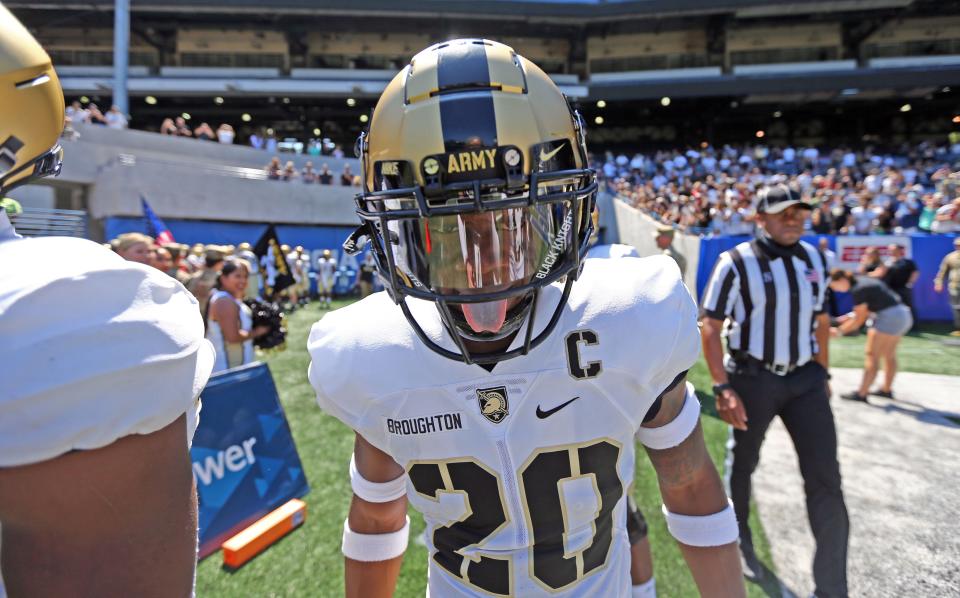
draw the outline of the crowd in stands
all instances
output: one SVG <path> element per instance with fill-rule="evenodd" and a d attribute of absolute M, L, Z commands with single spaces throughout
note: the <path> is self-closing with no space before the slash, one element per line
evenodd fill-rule
<path fill-rule="evenodd" d="M 65 108 L 65 128 L 70 129 L 73 124 L 90 124 L 104 126 L 115 129 L 126 129 L 128 126 L 128 119 L 126 115 L 121 112 L 118 106 L 114 105 L 109 108 L 104 114 L 95 103 L 89 103 L 86 107 L 82 106 L 80 102 L 75 101 Z"/>
<path fill-rule="evenodd" d="M 202 122 L 196 128 L 191 129 L 184 117 L 180 116 L 173 119 L 169 118 L 164 119 L 160 127 L 160 134 L 173 136 L 190 137 L 205 141 L 216 141 L 222 144 L 228 145 L 233 144 L 236 135 L 235 131 L 231 125 L 224 123 L 219 126 L 215 132 L 207 122 Z"/>
<path fill-rule="evenodd" d="M 330 185 L 334 184 L 334 176 L 325 162 L 318 172 L 314 167 L 312 161 L 307 161 L 302 169 L 298 172 L 293 161 L 288 161 L 284 164 L 277 155 L 263 168 L 269 180 L 292 181 L 297 179 L 306 184 L 315 184 Z M 359 186 L 361 181 L 359 176 L 354 175 L 349 164 L 345 164 L 339 178 L 339 185 L 344 186 Z"/>
<path fill-rule="evenodd" d="M 327 139 L 310 138 L 305 145 L 293 139 L 284 139 L 285 146 L 275 135 L 273 129 L 260 127 L 251 131 L 246 141 L 251 148 L 264 150 L 271 154 L 286 150 L 313 156 L 328 155 L 335 158 L 344 158 L 345 154 L 341 146 Z M 91 102 L 84 104 L 79 101 L 73 101 L 65 110 L 65 125 L 64 136 L 68 138 L 77 138 L 80 134 L 72 127 L 76 124 L 89 124 L 105 126 L 116 129 L 128 129 L 130 119 L 115 105 L 103 113 L 96 104 Z M 180 116 L 164 119 L 159 128 L 160 135 L 187 137 L 229 145 L 236 143 L 238 136 L 233 126 L 227 123 L 221 123 L 215 130 L 208 122 L 202 122 L 192 129 L 188 122 L 190 115 L 185 113 Z"/>
<path fill-rule="evenodd" d="M 609 192 L 664 223 L 698 235 L 734 235 L 752 233 L 757 191 L 766 184 L 784 183 L 800 191 L 815 206 L 809 222 L 811 232 L 819 234 L 872 234 L 918 232 L 945 233 L 960 232 L 960 177 L 950 174 L 960 170 L 960 143 L 948 147 L 925 143 L 884 151 L 869 147 L 854 149 L 844 147 L 827 150 L 811 147 L 801 148 L 755 145 L 712 147 L 705 144 L 698 148 L 629 155 L 609 152 L 593 161 Z"/>

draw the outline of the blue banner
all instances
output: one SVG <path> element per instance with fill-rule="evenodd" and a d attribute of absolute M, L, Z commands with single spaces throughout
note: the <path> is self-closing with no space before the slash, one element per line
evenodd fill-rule
<path fill-rule="evenodd" d="M 194 436 L 191 452 L 192 467 L 199 495 L 199 556 L 203 558 L 217 550 L 224 541 L 290 499 L 304 496 L 310 490 L 269 369 L 264 363 L 254 364 L 212 375 L 201 396 L 203 405 L 199 425 Z"/>

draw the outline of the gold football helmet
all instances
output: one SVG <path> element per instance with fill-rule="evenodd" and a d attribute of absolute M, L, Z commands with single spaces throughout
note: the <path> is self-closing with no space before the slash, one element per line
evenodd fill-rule
<path fill-rule="evenodd" d="M 538 67 L 499 42 L 463 38 L 438 44 L 419 52 L 387 87 L 374 110 L 369 129 L 357 142 L 362 165 L 363 191 L 357 195 L 358 212 L 365 225 L 345 243 L 345 249 L 357 251 L 360 237 L 369 237 L 383 283 L 418 335 L 436 353 L 468 363 L 492 363 L 527 353 L 551 333 L 579 271 L 593 226 L 591 219 L 597 188 L 594 172 L 588 168 L 583 123 L 554 82 Z M 433 301 L 460 352 L 447 350 L 429 339 L 406 305 L 407 296 Z M 563 282 L 563 295 L 546 327 L 534 337 L 533 309 L 542 288 L 555 282 Z M 499 341 L 516 333 L 527 322 L 523 345 L 513 350 L 471 356 L 464 341 Z"/>
<path fill-rule="evenodd" d="M 0 5 L 0 115 L 0 191 L 5 191 L 36 178 L 59 174 L 63 152 L 57 142 L 64 126 L 64 99 L 58 78 L 47 54 L 29 32 L 4 6 Z"/>

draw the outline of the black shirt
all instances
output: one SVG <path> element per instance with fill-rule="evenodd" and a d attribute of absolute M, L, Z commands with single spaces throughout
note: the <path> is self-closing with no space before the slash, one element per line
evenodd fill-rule
<path fill-rule="evenodd" d="M 885 284 L 879 279 L 862 276 L 856 276 L 854 285 L 851 289 L 854 305 L 867 304 L 868 310 L 875 313 L 897 305 L 901 303 L 900 298 Z"/>
<path fill-rule="evenodd" d="M 900 258 L 889 265 L 883 279 L 885 284 L 894 290 L 899 290 L 906 287 L 912 274 L 917 270 L 916 264 L 912 260 L 905 258 Z"/>

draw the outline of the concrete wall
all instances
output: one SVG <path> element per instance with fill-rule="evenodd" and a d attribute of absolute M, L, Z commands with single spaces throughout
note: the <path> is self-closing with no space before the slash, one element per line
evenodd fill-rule
<path fill-rule="evenodd" d="M 144 196 L 161 218 L 246 222 L 321 225 L 350 225 L 357 222 L 353 198 L 358 188 L 265 180 L 263 168 L 272 155 L 263 151 L 241 146 L 229 146 L 187 138 L 179 138 L 138 131 L 118 131 L 96 126 L 79 126 L 77 140 L 63 139 L 64 165 L 60 178 L 43 182 L 80 198 L 82 205 L 60 206 L 87 210 L 91 218 L 91 230 L 96 232 L 103 219 L 112 216 L 141 216 L 140 195 Z M 348 163 L 355 174 L 359 173 L 358 160 L 280 154 L 282 160 L 293 160 L 299 169 L 309 159 L 316 166 L 326 162 L 337 176 Z"/>
<path fill-rule="evenodd" d="M 273 155 L 261 150 L 239 144 L 225 145 L 210 141 L 162 135 L 150 132 L 130 130 L 116 130 L 94 125 L 78 125 L 74 127 L 81 137 L 75 142 L 64 142 L 65 148 L 75 143 L 79 146 L 85 148 L 89 146 L 105 146 L 115 151 L 121 151 L 135 154 L 142 151 L 191 158 L 196 158 L 206 162 L 234 166 L 261 169 L 267 164 Z M 350 164 L 355 174 L 359 174 L 359 161 L 354 158 L 334 158 L 330 156 L 312 156 L 283 153 L 277 155 L 284 161 L 293 160 L 299 169 L 308 161 L 312 161 L 317 168 L 323 163 L 327 163 L 333 173 L 341 172 L 344 164 Z M 211 121 L 210 125 L 215 128 L 218 124 Z M 344 150 L 352 153 L 353 147 Z"/>

